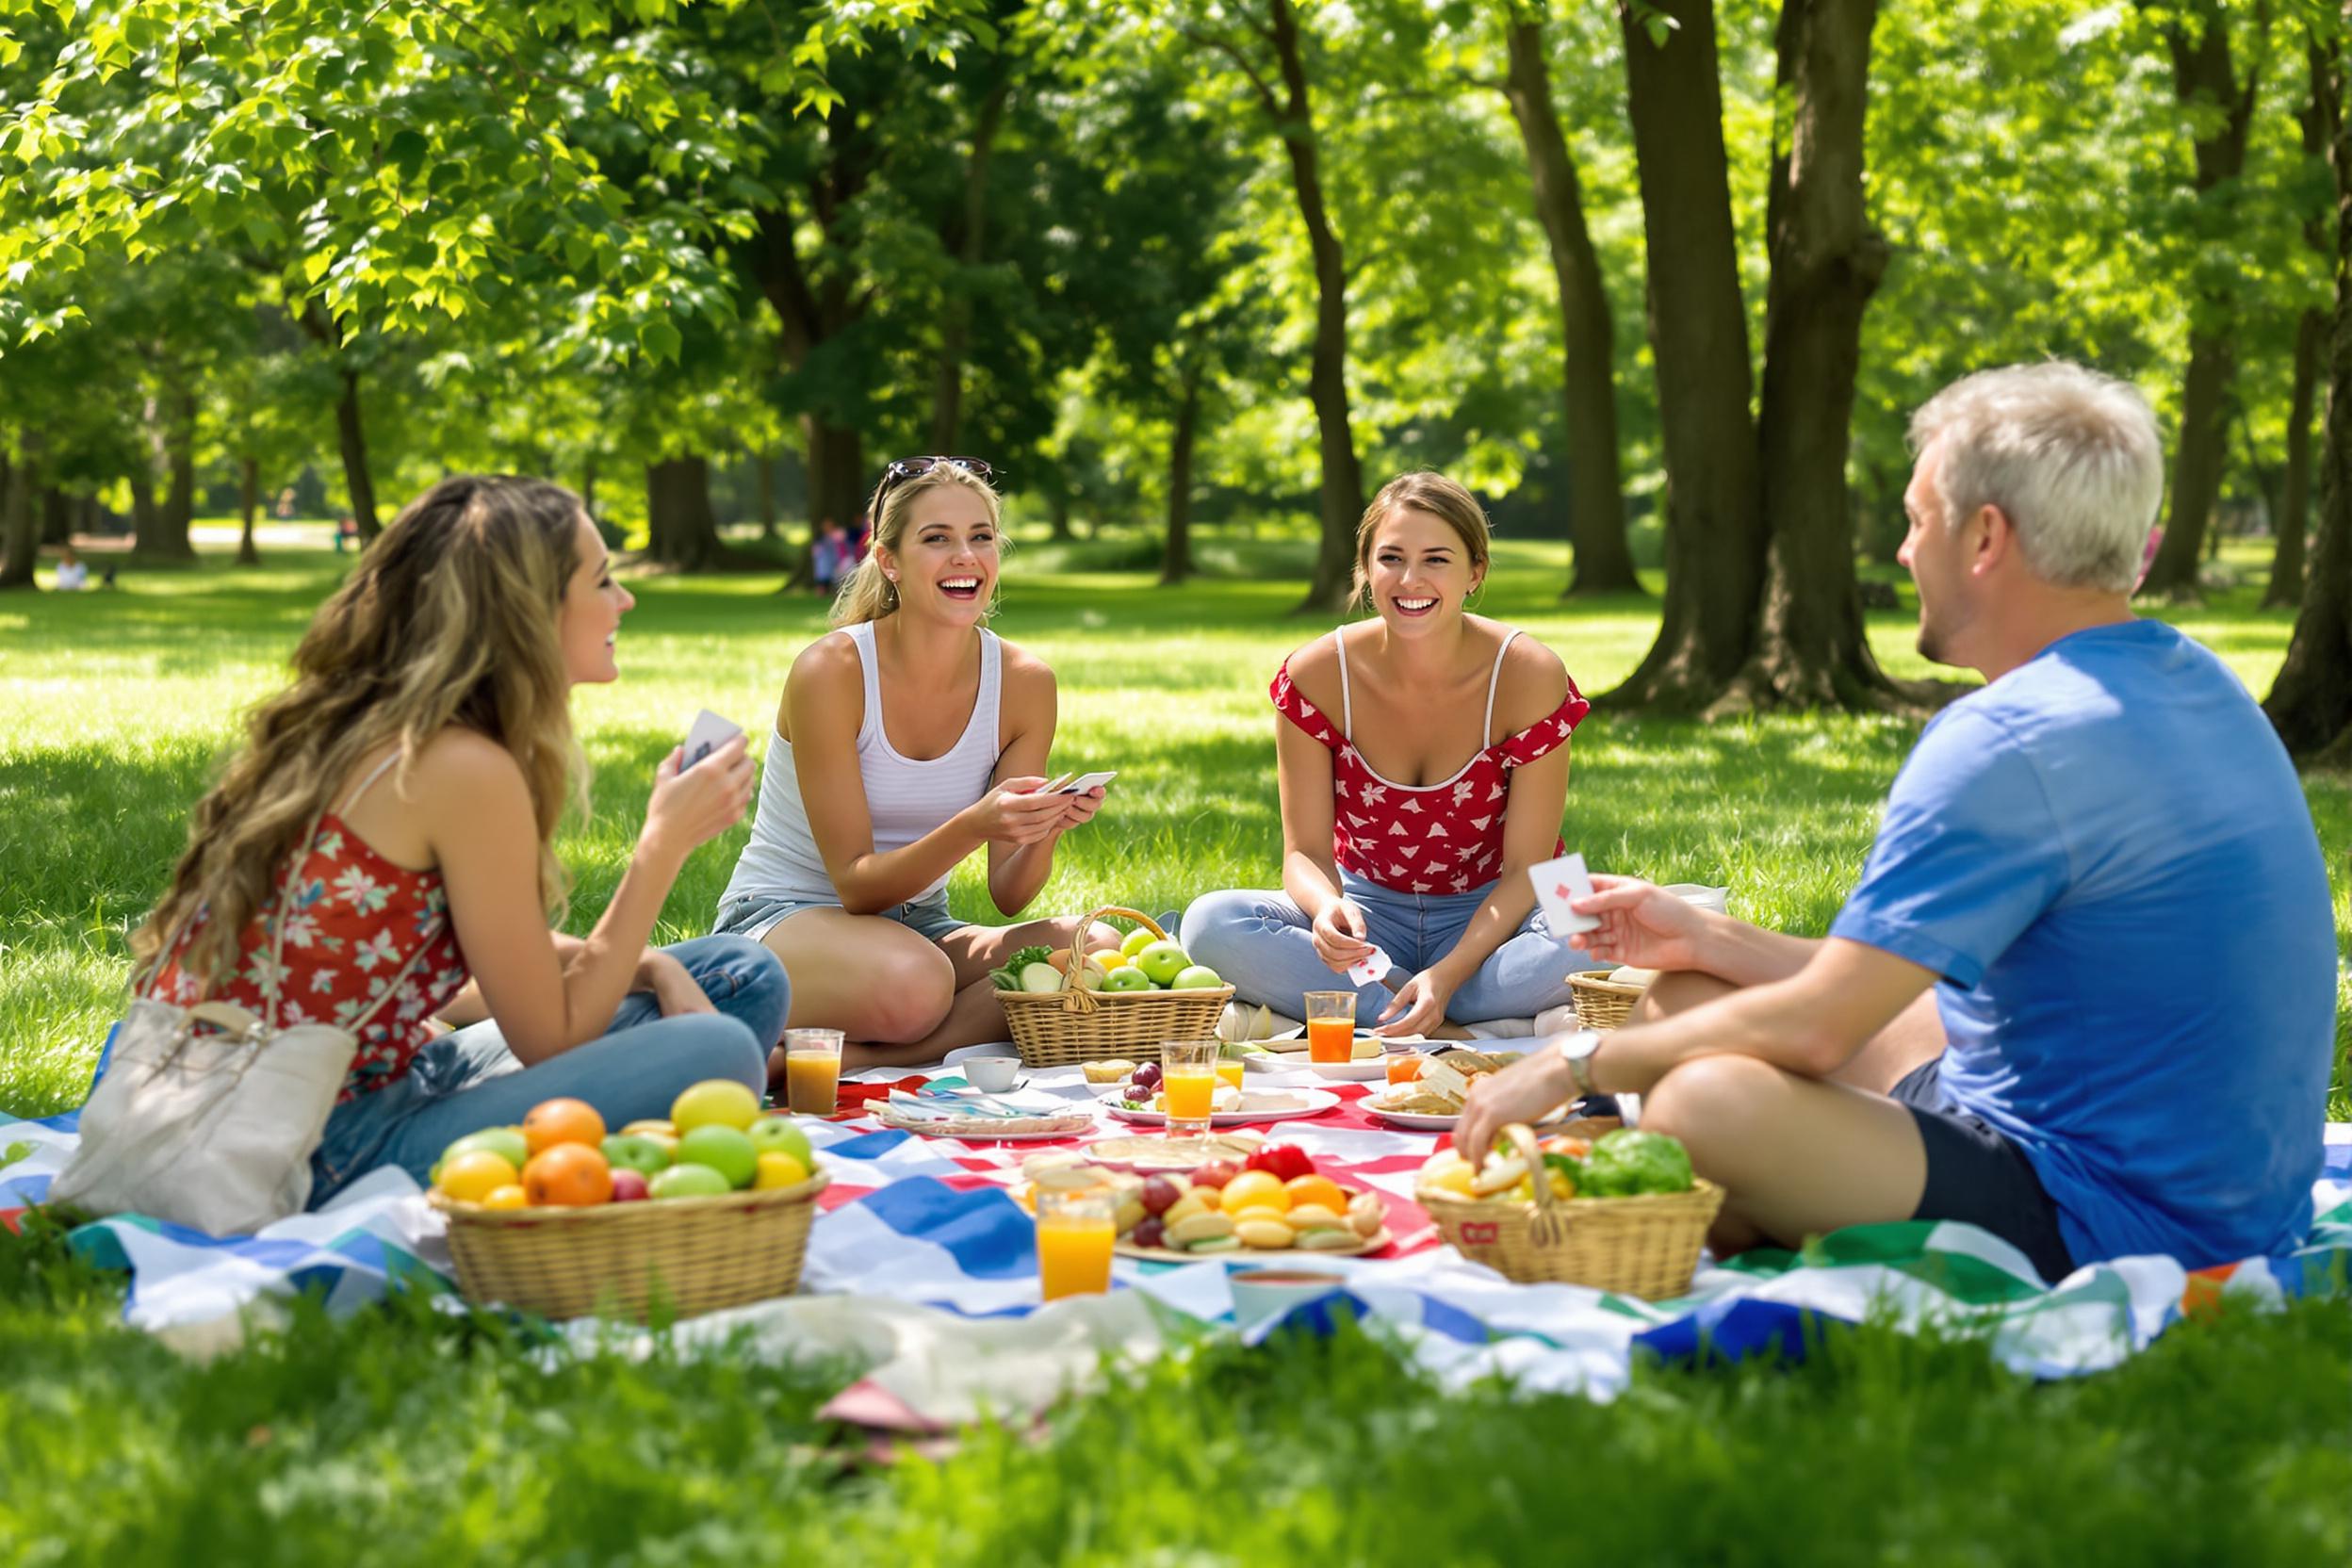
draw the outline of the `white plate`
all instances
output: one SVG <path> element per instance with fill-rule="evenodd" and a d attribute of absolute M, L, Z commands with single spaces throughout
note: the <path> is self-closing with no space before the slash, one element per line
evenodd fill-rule
<path fill-rule="evenodd" d="M 1314 1116 L 1337 1104 L 1338 1097 L 1330 1091 L 1315 1089 L 1251 1091 L 1245 1095 L 1243 1109 L 1213 1113 L 1212 1126 L 1222 1127 L 1279 1121 Z M 1105 1107 L 1114 1118 L 1142 1125 L 1165 1125 L 1166 1116 L 1157 1110 L 1129 1108 L 1114 1101 Z"/>
<path fill-rule="evenodd" d="M 1408 1113 L 1380 1110 L 1367 1102 L 1359 1104 L 1366 1113 L 1390 1125 L 1404 1130 L 1437 1132 L 1451 1130 L 1460 1119 L 1458 1114 Z"/>
<path fill-rule="evenodd" d="M 1330 1081 L 1361 1082 L 1382 1081 L 1386 1076 L 1386 1062 L 1384 1056 L 1366 1059 L 1326 1063 L 1311 1062 L 1304 1064 L 1315 1075 Z"/>
<path fill-rule="evenodd" d="M 903 1131 L 924 1136 L 948 1138 L 970 1142 L 1012 1142 L 1074 1138 L 1083 1136 L 1092 1129 L 1093 1122 L 1072 1127 L 1048 1130 L 993 1132 L 969 1126 L 951 1131 L 912 1119 L 886 1121 L 878 1113 L 874 1119 L 888 1130 Z"/>

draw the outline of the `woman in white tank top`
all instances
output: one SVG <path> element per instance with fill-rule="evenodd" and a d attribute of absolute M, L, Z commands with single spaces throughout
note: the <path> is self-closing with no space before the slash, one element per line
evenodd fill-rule
<path fill-rule="evenodd" d="M 792 981 L 790 1025 L 841 1029 L 845 1069 L 934 1061 L 959 1046 L 1007 1037 L 1005 1020 L 988 972 L 1023 945 L 1069 946 L 1076 916 L 997 927 L 962 923 L 946 912 L 946 882 L 953 868 L 985 844 L 991 901 L 1008 917 L 1024 909 L 1046 882 L 1059 836 L 1092 818 L 1104 793 L 1041 795 L 1057 711 L 1054 676 L 1040 660 L 999 640 L 985 626 L 999 576 L 999 503 L 983 463 L 918 457 L 890 464 L 874 496 L 873 549 L 844 583 L 831 618 L 838 630 L 808 645 L 792 662 L 766 758 L 754 830 L 720 906 L 717 930 L 753 937 L 777 954 Z M 1088 945 L 1114 944 L 1117 933 L 1098 927 Z"/>

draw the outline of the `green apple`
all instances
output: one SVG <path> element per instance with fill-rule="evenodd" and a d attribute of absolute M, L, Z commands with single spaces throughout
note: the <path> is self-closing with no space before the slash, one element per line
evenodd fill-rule
<path fill-rule="evenodd" d="M 692 1131 L 707 1125 L 719 1125 L 737 1130 L 746 1129 L 760 1116 L 760 1097 L 740 1082 L 729 1079 L 714 1079 L 698 1082 L 681 1092 L 674 1102 L 670 1119 L 676 1133 L 682 1138 Z"/>
<path fill-rule="evenodd" d="M 497 1153 L 518 1170 L 529 1161 L 531 1152 L 523 1135 L 515 1128 L 491 1127 L 466 1135 L 455 1140 L 442 1152 L 441 1161 L 446 1162 L 460 1154 L 480 1150 Z"/>
<path fill-rule="evenodd" d="M 1202 965 L 1194 964 L 1180 972 L 1169 983 L 1171 989 L 1195 988 L 1214 988 L 1222 987 L 1225 983 L 1214 970 Z"/>
<path fill-rule="evenodd" d="M 782 1152 L 792 1154 L 807 1169 L 815 1170 L 816 1164 L 808 1138 L 790 1117 L 772 1115 L 763 1117 L 749 1129 L 748 1135 L 757 1153 Z"/>
<path fill-rule="evenodd" d="M 1163 939 L 1155 935 L 1150 927 L 1139 926 L 1135 930 L 1129 933 L 1121 942 L 1119 950 L 1122 955 L 1132 959 L 1147 946 L 1157 940 Z"/>
<path fill-rule="evenodd" d="M 648 1177 L 669 1167 L 672 1162 L 669 1150 L 654 1138 L 640 1135 L 616 1134 L 609 1135 L 602 1140 L 601 1149 L 610 1166 L 616 1170 L 624 1168 L 631 1169 Z"/>
<path fill-rule="evenodd" d="M 734 1188 L 748 1187 L 756 1175 L 758 1152 L 747 1133 L 731 1126 L 713 1124 L 695 1127 L 680 1138 L 676 1157 L 678 1165 L 701 1165 L 721 1172 Z"/>
<path fill-rule="evenodd" d="M 658 1200 L 725 1195 L 732 1190 L 727 1176 L 713 1168 L 698 1164 L 681 1163 L 660 1171 L 647 1180 L 649 1197 Z"/>
<path fill-rule="evenodd" d="M 1125 992 L 1153 989 L 1151 980 L 1132 963 L 1111 971 L 1102 983 L 1100 988 L 1102 992 Z"/>
<path fill-rule="evenodd" d="M 1181 946 L 1173 941 L 1162 939 L 1148 944 L 1135 956 L 1134 964 L 1154 986 L 1166 987 L 1181 972 L 1191 965 L 1191 961 Z"/>

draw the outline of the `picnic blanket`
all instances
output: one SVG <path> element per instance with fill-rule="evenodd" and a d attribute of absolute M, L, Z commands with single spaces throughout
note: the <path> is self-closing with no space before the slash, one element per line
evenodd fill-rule
<path fill-rule="evenodd" d="M 2191 1312 L 2274 1305 L 2289 1297 L 2343 1288 L 2352 1254 L 2352 1125 L 2329 1125 L 2313 1233 L 2295 1253 L 2194 1271 L 2161 1256 L 2106 1261 L 2049 1282 L 2013 1248 L 1971 1225 L 1920 1221 L 1849 1228 L 1794 1253 L 1770 1252 L 1702 1266 L 1686 1297 L 1657 1303 L 1571 1285 L 1515 1285 L 1446 1248 L 1409 1191 L 1437 1135 L 1386 1128 L 1359 1104 L 1365 1086 L 1338 1085 L 1333 1107 L 1267 1130 L 1308 1150 L 1328 1172 L 1382 1194 L 1395 1244 L 1379 1257 L 1315 1260 L 1348 1279 L 1345 1295 L 1296 1309 L 1291 1317 L 1321 1322 L 1344 1309 L 1380 1326 L 1444 1383 L 1505 1372 L 1525 1388 L 1609 1397 L 1626 1385 L 1636 1357 L 1772 1353 L 1800 1360 L 1822 1325 L 1863 1321 L 1980 1331 L 2004 1366 L 2040 1379 L 2077 1376 L 2118 1364 Z M 694 1319 L 670 1331 L 676 1342 L 775 1359 L 847 1357 L 869 1370 L 833 1402 L 833 1414 L 900 1431 L 941 1431 L 984 1413 L 1018 1416 L 1094 1381 L 1108 1359 L 1146 1357 L 1200 1331 L 1233 1331 L 1227 1265 L 1117 1262 L 1112 1294 L 1039 1305 L 1031 1219 L 1009 1195 L 1027 1154 L 1137 1131 L 1098 1110 L 1093 1131 L 1056 1142 L 985 1145 L 884 1129 L 867 1117 L 813 1126 L 821 1162 L 834 1178 L 812 1233 L 802 1295 Z M 124 1319 L 194 1354 L 232 1345 L 303 1291 L 319 1291 L 331 1312 L 352 1312 L 397 1287 L 454 1294 L 442 1223 L 403 1172 L 383 1169 L 360 1181 L 325 1210 L 275 1223 L 255 1236 L 221 1239 L 129 1216 L 81 1227 L 71 1241 L 85 1256 L 131 1272 Z M 74 1116 L 0 1125 L 0 1221 L 15 1227 L 74 1147 Z M 1096 1104 L 1073 1070 L 1034 1076 L 1032 1089 L 1082 1107 Z M 646 1344 L 644 1331 L 584 1322 L 564 1331 L 586 1344 Z"/>

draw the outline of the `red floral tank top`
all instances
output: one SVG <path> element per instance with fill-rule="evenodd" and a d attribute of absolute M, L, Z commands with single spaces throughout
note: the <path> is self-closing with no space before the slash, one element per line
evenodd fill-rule
<path fill-rule="evenodd" d="M 364 1027 L 338 1104 L 385 1087 L 408 1072 L 416 1053 L 435 1034 L 429 1021 L 465 986 L 469 974 L 448 916 L 445 885 L 438 871 L 414 872 L 384 858 L 330 813 L 324 814 L 285 901 L 286 920 L 276 1021 L 281 1026 L 312 1021 L 350 1027 L 413 956 L 419 957 Z M 277 899 L 247 926 L 234 969 L 217 977 L 209 993 L 177 962 L 207 917 L 199 913 L 146 989 L 150 997 L 187 1006 L 202 998 L 229 1002 L 261 1015 L 269 989 L 272 919 L 281 904 Z"/>
<path fill-rule="evenodd" d="M 1284 661 L 1269 690 L 1278 711 L 1333 752 L 1334 858 L 1340 867 L 1393 890 L 1419 894 L 1455 894 L 1486 886 L 1500 873 L 1511 769 L 1535 761 L 1562 745 L 1592 708 L 1571 678 L 1567 696 L 1551 715 L 1475 753 L 1451 778 L 1427 786 L 1398 785 L 1373 772 L 1353 744 L 1344 636 L 1338 640 L 1344 710 L 1337 726 L 1294 687 Z M 1499 649 L 1488 694 L 1486 728 L 1490 732 L 1502 657 Z M 1565 853 L 1564 841 L 1555 844 L 1554 855 Z"/>

